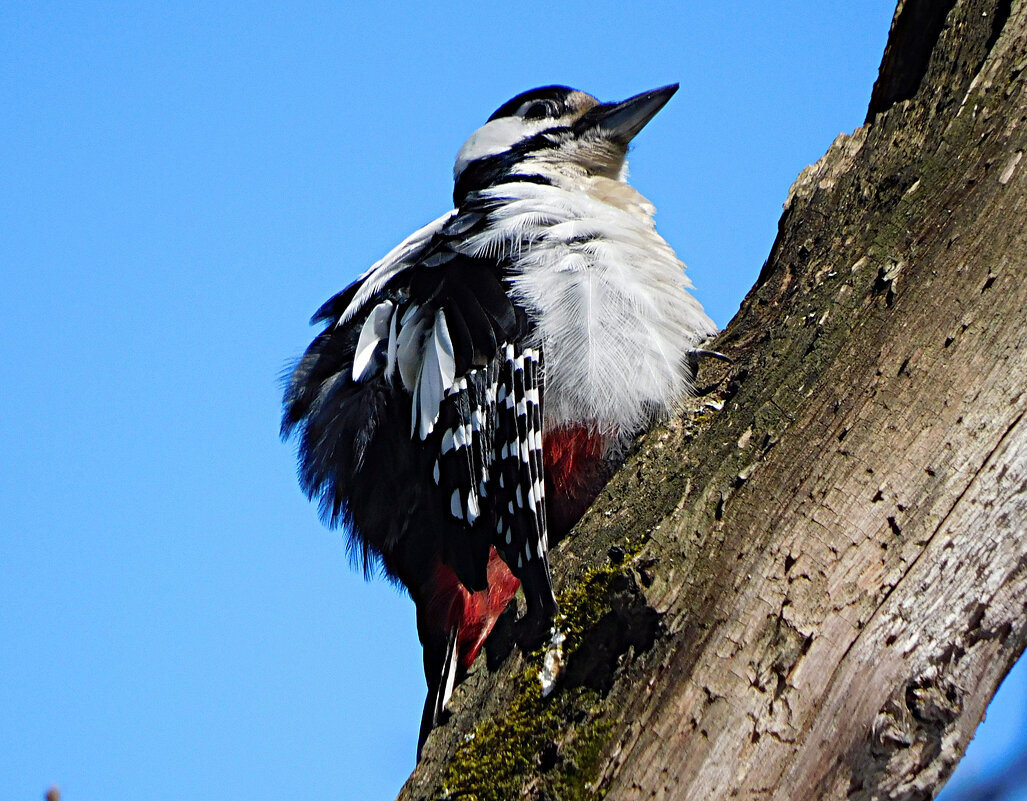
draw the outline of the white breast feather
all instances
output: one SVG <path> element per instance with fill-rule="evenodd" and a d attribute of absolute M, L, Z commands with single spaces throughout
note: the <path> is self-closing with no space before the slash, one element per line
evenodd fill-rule
<path fill-rule="evenodd" d="M 481 195 L 506 201 L 490 212 L 487 226 L 461 243 L 458 249 L 468 255 L 512 260 L 512 295 L 539 323 L 527 347 L 542 348 L 545 355 L 546 427 L 590 422 L 603 432 L 631 435 L 665 414 L 690 390 L 686 353 L 717 330 L 687 289 L 692 287 L 672 249 L 654 230 L 651 204 L 627 185 L 609 180 L 592 193 L 529 183 L 506 184 L 483 191 Z M 442 399 L 456 378 L 453 346 L 442 310 L 433 315 L 414 304 L 401 317 L 390 300 L 378 304 L 361 328 L 352 371 L 354 380 L 367 380 L 373 354 L 385 342 L 387 376 L 398 368 L 402 383 L 412 395 L 411 436 L 427 437 L 434 427 Z M 340 319 L 340 325 L 350 319 L 395 275 L 418 259 L 431 237 L 453 216 L 451 211 L 409 237 L 363 275 L 364 283 Z"/>
<path fill-rule="evenodd" d="M 483 251 L 500 251 L 514 258 L 512 290 L 518 301 L 535 314 L 539 323 L 534 344 L 543 347 L 546 358 L 546 427 L 589 420 L 604 431 L 631 434 L 668 412 L 691 389 L 686 364 L 687 352 L 716 331 L 716 327 L 687 289 L 691 287 L 681 262 L 651 224 L 652 205 L 632 190 L 636 200 L 618 207 L 595 199 L 585 193 L 536 184 L 510 184 L 487 190 L 486 194 L 514 198 L 491 214 L 490 225 L 468 245 Z"/>

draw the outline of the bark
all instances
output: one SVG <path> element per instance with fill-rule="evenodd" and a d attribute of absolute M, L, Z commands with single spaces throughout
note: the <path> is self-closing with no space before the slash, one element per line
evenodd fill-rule
<path fill-rule="evenodd" d="M 864 127 L 838 140 L 792 187 L 769 260 L 736 317 L 713 346 L 735 359 L 732 365 L 704 364 L 707 391 L 670 425 L 650 433 L 552 560 L 569 638 L 557 690 L 543 699 L 537 681 L 540 653 L 524 657 L 500 631 L 454 698 L 450 722 L 435 731 L 400 798 L 677 799 L 744 798 L 931 798 L 954 768 L 1000 681 L 1027 643 L 1027 187 L 1027 92 L 1027 0 L 901 0 Z"/>

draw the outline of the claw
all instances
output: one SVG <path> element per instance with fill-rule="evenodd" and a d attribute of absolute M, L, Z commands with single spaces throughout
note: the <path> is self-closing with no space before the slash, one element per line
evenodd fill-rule
<path fill-rule="evenodd" d="M 731 363 L 733 363 L 733 359 L 726 355 L 719 352 L 703 349 L 694 349 L 687 352 L 686 356 L 686 360 L 692 374 L 693 378 L 697 376 L 701 358 L 711 358 Z"/>
<path fill-rule="evenodd" d="M 703 349 L 694 349 L 689 352 L 689 356 L 693 358 L 697 363 L 699 359 L 706 358 L 713 358 L 731 363 L 733 363 L 733 358 L 719 352 Z"/>

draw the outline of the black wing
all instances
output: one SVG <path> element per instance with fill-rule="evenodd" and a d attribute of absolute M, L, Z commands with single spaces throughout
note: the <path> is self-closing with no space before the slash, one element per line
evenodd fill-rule
<path fill-rule="evenodd" d="M 417 232 L 356 282 L 324 305 L 314 317 L 329 322 L 294 369 L 284 396 L 283 437 L 299 431 L 300 482 L 310 497 L 319 497 L 322 514 L 330 524 L 345 522 L 367 570 L 380 555 L 388 572 L 410 586 L 419 565 L 429 564 L 432 552 L 442 556 L 469 589 L 484 589 L 489 545 L 494 545 L 517 576 L 535 575 L 541 563 L 549 593 L 542 457 L 542 353 L 526 345 L 532 321 L 511 301 L 505 282 L 502 255 L 461 252 L 464 243 L 487 224 L 489 208 L 468 206 Z"/>

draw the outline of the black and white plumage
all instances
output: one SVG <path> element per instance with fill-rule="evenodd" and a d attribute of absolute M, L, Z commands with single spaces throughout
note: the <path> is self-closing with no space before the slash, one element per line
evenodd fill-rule
<path fill-rule="evenodd" d="M 609 105 L 568 87 L 552 86 L 525 92 L 500 107 L 460 150 L 454 168 L 454 209 L 411 235 L 313 316 L 327 325 L 297 364 L 286 389 L 283 435 L 298 429 L 301 483 L 330 523 L 345 522 L 366 568 L 377 560 L 409 589 L 416 603 L 429 689 L 421 740 L 437 721 L 459 672 L 466 669 L 518 585 L 509 572 L 523 583 L 530 614 L 544 622 L 556 611 L 547 559 L 552 515 L 564 530 L 591 500 L 625 442 L 668 412 L 691 389 L 688 353 L 716 328 L 690 293 L 681 262 L 654 229 L 652 205 L 626 183 L 626 146 L 678 88 L 672 85 Z"/>

